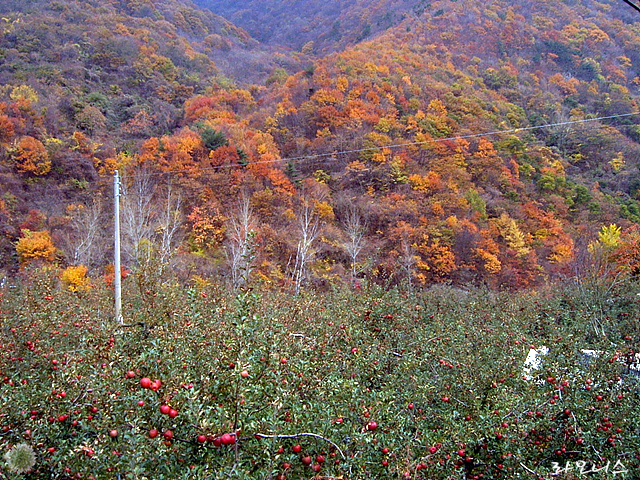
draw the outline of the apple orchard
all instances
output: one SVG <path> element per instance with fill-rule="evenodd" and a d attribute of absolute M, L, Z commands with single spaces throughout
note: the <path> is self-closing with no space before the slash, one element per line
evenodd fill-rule
<path fill-rule="evenodd" d="M 112 321 L 112 293 L 103 285 L 73 293 L 59 286 L 54 275 L 44 270 L 27 275 L 19 285 L 0 289 L 1 354 L 0 359 L 0 448 L 6 456 L 21 443 L 31 447 L 36 461 L 27 473 L 19 473 L 8 460 L 0 463 L 0 475 L 9 479 L 362 479 L 508 479 L 587 478 L 575 470 L 559 473 L 556 467 L 583 462 L 600 471 L 589 478 L 613 478 L 612 470 L 601 470 L 608 464 L 624 465 L 629 479 L 640 474 L 639 379 L 630 365 L 640 342 L 640 288 L 632 282 L 594 306 L 595 298 L 575 289 L 519 293 L 500 293 L 477 290 L 466 291 L 440 286 L 422 292 L 406 293 L 374 287 L 294 296 L 256 290 L 232 294 L 212 286 L 163 286 L 153 293 L 139 294 L 125 281 L 124 326 Z M 544 346 L 550 349 L 538 368 L 524 376 L 522 363 L 531 349 Z M 591 349 L 599 353 L 586 361 L 582 349 Z"/>

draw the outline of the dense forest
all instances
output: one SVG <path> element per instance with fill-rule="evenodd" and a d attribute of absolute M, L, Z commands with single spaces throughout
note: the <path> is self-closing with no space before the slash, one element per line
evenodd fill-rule
<path fill-rule="evenodd" d="M 634 274 L 640 269 L 640 205 L 638 97 L 640 79 L 640 15 L 623 2 L 590 0 L 490 2 L 409 0 L 317 2 L 241 2 L 120 0 L 100 1 L 15 1 L 0 7 L 0 266 L 11 274 L 39 265 L 56 265 L 71 288 L 83 288 L 103 275 L 112 275 L 113 171 L 122 175 L 121 211 L 124 264 L 146 292 L 164 280 L 221 282 L 238 287 L 249 282 L 299 291 L 305 284 L 325 288 L 336 282 L 366 282 L 414 287 L 445 283 L 525 288 L 598 268 Z"/>

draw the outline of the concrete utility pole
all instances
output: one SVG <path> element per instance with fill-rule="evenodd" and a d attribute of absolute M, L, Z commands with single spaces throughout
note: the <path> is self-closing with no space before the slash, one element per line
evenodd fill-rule
<path fill-rule="evenodd" d="M 120 188 L 120 184 L 118 170 L 114 171 L 114 273 L 115 307 L 115 320 L 122 324 L 123 322 L 121 310 L 121 274 L 120 251 L 120 210 L 119 206 Z"/>

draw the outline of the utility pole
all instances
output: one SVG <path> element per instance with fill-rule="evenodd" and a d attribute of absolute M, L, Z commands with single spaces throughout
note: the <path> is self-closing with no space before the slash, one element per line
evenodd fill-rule
<path fill-rule="evenodd" d="M 120 210 L 119 206 L 120 188 L 120 183 L 118 170 L 115 170 L 114 175 L 114 273 L 115 307 L 115 320 L 122 324 L 123 322 L 121 310 L 121 274 L 120 251 Z"/>

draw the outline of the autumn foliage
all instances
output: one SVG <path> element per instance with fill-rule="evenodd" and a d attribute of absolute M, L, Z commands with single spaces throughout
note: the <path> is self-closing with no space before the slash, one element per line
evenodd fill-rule
<path fill-rule="evenodd" d="M 70 291 L 75 292 L 86 290 L 90 288 L 89 280 L 87 277 L 87 267 L 82 265 L 77 266 L 69 266 L 61 273 L 61 281 Z"/>
<path fill-rule="evenodd" d="M 24 230 L 22 236 L 16 245 L 16 251 L 18 254 L 21 264 L 24 265 L 31 263 L 50 262 L 54 259 L 56 249 L 52 241 L 51 234 L 47 231 L 36 231 Z"/>
<path fill-rule="evenodd" d="M 297 52 L 267 54 L 241 30 L 217 16 L 173 0 L 166 2 L 107 2 L 99 8 L 85 4 L 82 19 L 61 8 L 42 4 L 41 15 L 68 26 L 54 35 L 30 38 L 30 32 L 44 32 L 40 16 L 18 9 L 9 17 L 0 47 L 14 53 L 12 81 L 0 90 L 0 154 L 4 235 L 0 250 L 9 265 L 22 228 L 50 231 L 51 240 L 60 246 L 60 268 L 77 263 L 66 255 L 76 247 L 101 252 L 112 231 L 106 201 L 84 225 L 65 215 L 65 204 L 89 204 L 110 197 L 110 174 L 119 169 L 129 187 L 146 184 L 138 202 L 127 202 L 125 234 L 133 251 L 143 244 L 163 253 L 160 268 L 187 282 L 196 274 L 231 280 L 234 214 L 240 197 L 248 200 L 254 224 L 254 277 L 273 287 L 291 285 L 301 240 L 299 205 L 314 205 L 310 226 L 318 233 L 309 249 L 305 283 L 322 288 L 358 278 L 388 286 L 427 287 L 435 283 L 481 284 L 496 288 L 528 288 L 583 271 L 600 227 L 614 223 L 628 233 L 640 219 L 640 185 L 635 178 L 640 136 L 630 114 L 637 108 L 636 37 L 625 11 L 605 11 L 585 3 L 580 10 L 558 2 L 510 3 L 497 0 L 486 6 L 439 2 L 410 9 L 405 2 L 387 0 L 367 5 L 346 1 L 338 14 L 313 3 L 328 25 L 350 25 L 356 30 L 345 37 L 330 29 L 322 39 L 304 38 L 317 28 L 310 26 L 298 40 Z M 355 242 L 344 221 L 355 210 L 363 227 L 357 269 L 347 246 Z M 608 257 L 614 264 L 635 263 L 632 233 L 617 254 Z M 65 80 L 75 85 L 61 94 L 54 88 L 70 70 L 93 73 Z M 87 275 L 96 275 L 112 259 L 95 255 Z M 81 55 L 72 48 L 78 35 L 85 35 L 88 50 Z M 135 255 L 125 258 L 126 268 L 141 268 Z M 23 80 L 27 72 L 40 72 L 28 86 Z M 35 225 L 28 210 L 38 210 L 43 216 Z M 267 0 L 275 17 L 283 12 Z M 218 1 L 220 10 L 236 8 Z M 44 59 L 30 53 L 50 51 Z"/>

